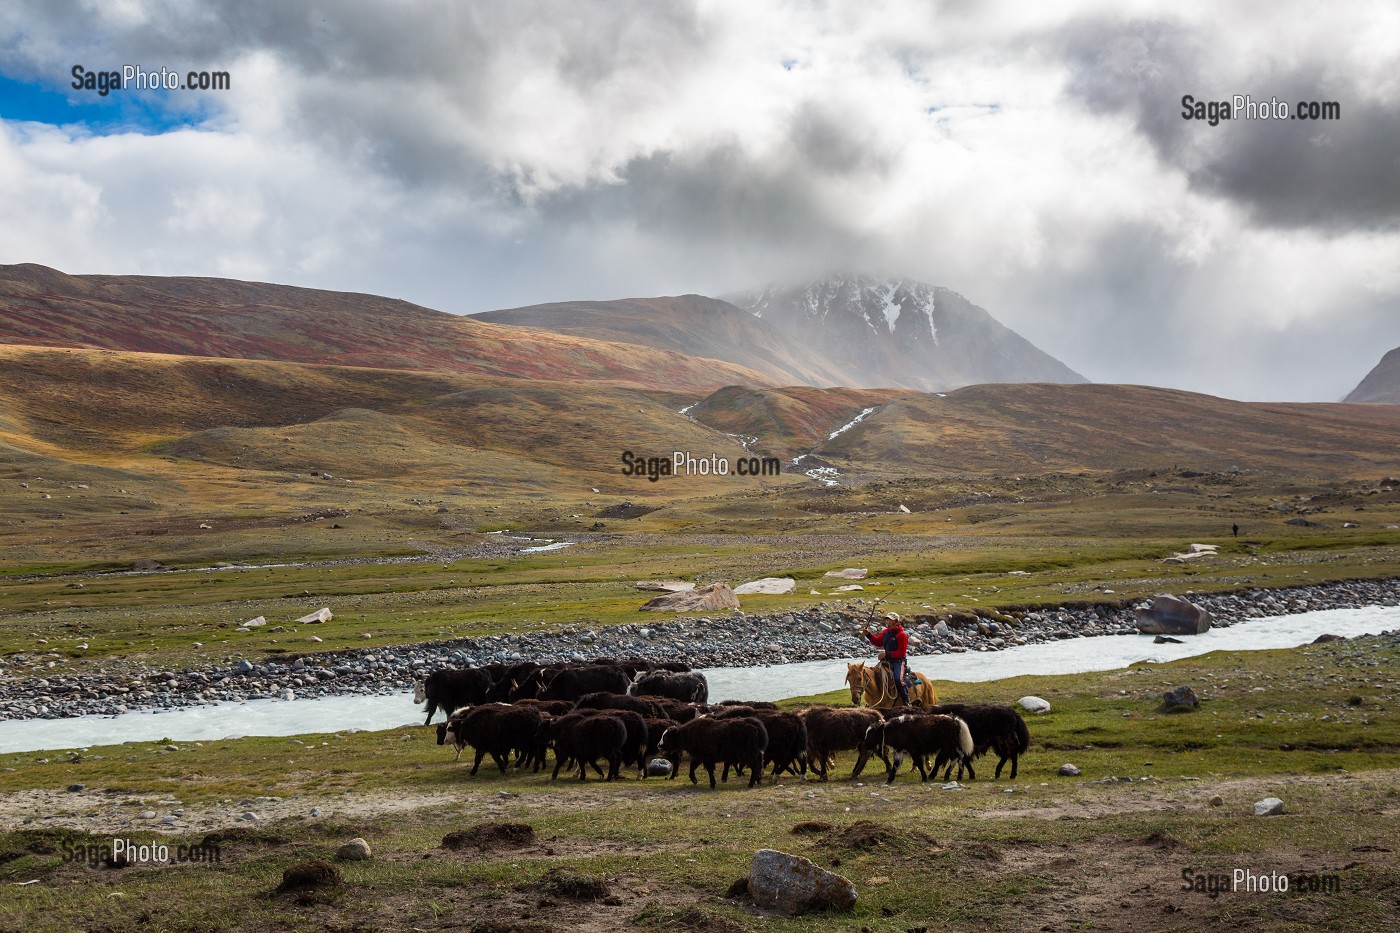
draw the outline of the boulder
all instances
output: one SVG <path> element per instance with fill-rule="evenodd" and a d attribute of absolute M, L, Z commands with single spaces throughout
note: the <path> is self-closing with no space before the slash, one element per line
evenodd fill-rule
<path fill-rule="evenodd" d="M 824 574 L 825 577 L 830 577 L 843 579 L 856 580 L 865 579 L 868 574 L 868 569 L 864 568 L 847 568 L 841 570 L 829 571 Z"/>
<path fill-rule="evenodd" d="M 1195 691 L 1189 686 L 1183 685 L 1168 690 L 1163 695 L 1163 708 L 1168 711 L 1177 711 L 1195 709 L 1199 707 L 1200 703 Z"/>
<path fill-rule="evenodd" d="M 1179 639 L 1168 636 L 1158 635 L 1153 638 L 1153 644 L 1182 644 L 1183 642 Z"/>
<path fill-rule="evenodd" d="M 656 758 L 648 761 L 646 765 L 646 775 L 650 777 L 666 777 L 670 775 L 671 769 L 671 763 L 665 759 Z"/>
<path fill-rule="evenodd" d="M 1070 763 L 1066 763 L 1061 766 L 1058 772 L 1060 776 L 1079 776 L 1081 773 L 1080 769 L 1076 766 Z"/>
<path fill-rule="evenodd" d="M 847 584 L 835 588 L 832 592 L 848 592 L 863 591 L 864 587 L 858 584 Z"/>
<path fill-rule="evenodd" d="M 345 861 L 351 861 L 368 860 L 371 856 L 371 847 L 364 838 L 356 837 L 341 845 L 338 849 L 336 855 L 338 859 Z"/>
<path fill-rule="evenodd" d="M 844 876 L 822 869 L 806 858 L 770 849 L 761 849 L 753 857 L 748 882 L 748 894 L 757 906 L 793 916 L 812 911 L 853 909 L 858 896 L 854 884 Z"/>
<path fill-rule="evenodd" d="M 1034 695 L 1022 697 L 1018 702 L 1021 707 L 1025 710 L 1032 713 L 1041 713 L 1048 712 L 1051 708 L 1050 703 L 1044 699 Z"/>
<path fill-rule="evenodd" d="M 900 504 L 897 509 L 902 513 L 909 514 L 911 510 L 904 504 Z"/>
<path fill-rule="evenodd" d="M 266 619 L 261 615 L 243 623 L 243 626 L 249 628 L 262 627 L 267 625 Z"/>
<path fill-rule="evenodd" d="M 742 584 L 734 589 L 735 595 L 749 595 L 753 594 L 780 595 L 795 592 L 797 581 L 793 578 L 761 578 L 761 579 Z"/>
<path fill-rule="evenodd" d="M 328 607 L 324 607 L 297 619 L 297 622 L 305 624 L 319 624 L 329 621 L 334 617 L 332 612 Z"/>
<path fill-rule="evenodd" d="M 677 580 L 645 580 L 636 582 L 636 588 L 640 590 L 667 592 L 681 592 L 695 589 L 695 583 Z"/>
<path fill-rule="evenodd" d="M 705 610 L 736 609 L 740 606 L 734 591 L 727 584 L 720 582 L 689 590 L 666 593 L 649 600 L 639 608 L 648 611 L 668 611 L 679 612 Z"/>
<path fill-rule="evenodd" d="M 1254 802 L 1254 815 L 1258 816 L 1279 815 L 1284 814 L 1284 805 L 1281 799 L 1274 797 L 1270 797 Z"/>
<path fill-rule="evenodd" d="M 1342 637 L 1331 633 L 1324 633 L 1313 640 L 1312 644 L 1322 644 L 1346 640 Z"/>
<path fill-rule="evenodd" d="M 1165 635 L 1192 635 L 1205 633 L 1212 626 L 1209 612 L 1180 597 L 1164 594 L 1155 597 L 1150 607 L 1136 609 L 1136 626 L 1143 634 Z"/>

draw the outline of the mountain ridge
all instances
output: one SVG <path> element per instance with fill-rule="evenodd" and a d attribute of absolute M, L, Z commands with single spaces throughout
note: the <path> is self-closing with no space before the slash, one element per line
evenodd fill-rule
<path fill-rule="evenodd" d="M 35 264 L 0 265 L 0 343 L 85 348 L 237 359 L 256 359 L 375 368 L 434 370 L 550 380 L 591 379 L 634 385 L 709 390 L 733 383 L 757 385 L 777 384 L 775 379 L 730 362 L 688 356 L 680 352 L 489 323 L 380 296 L 218 278 L 90 275 L 75 276 Z"/>
<path fill-rule="evenodd" d="M 926 391 L 942 391 L 981 383 L 1085 383 L 1089 380 L 1048 354 L 955 291 L 909 278 L 886 278 L 857 274 L 837 274 L 794 285 L 770 285 L 721 297 L 770 324 L 786 337 L 818 348 L 824 355 L 851 357 L 865 387 L 903 387 Z"/>
<path fill-rule="evenodd" d="M 1354 390 L 1344 398 L 1344 402 L 1400 404 L 1400 346 L 1387 352 L 1377 364 L 1361 381 Z"/>

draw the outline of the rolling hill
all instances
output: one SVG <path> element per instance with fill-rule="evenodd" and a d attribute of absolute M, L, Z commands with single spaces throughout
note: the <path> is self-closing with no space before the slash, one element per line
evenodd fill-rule
<path fill-rule="evenodd" d="M 1400 408 L 1300 403 L 1245 403 L 1176 390 L 1124 385 L 976 385 L 946 393 L 884 392 L 854 393 L 850 390 L 720 389 L 690 412 L 694 416 L 724 432 L 754 436 L 756 449 L 769 444 L 786 454 L 804 448 L 811 458 L 860 474 L 999 474 L 1171 467 L 1196 470 L 1265 469 L 1304 474 L 1368 477 L 1395 470 L 1400 454 Z M 832 438 L 829 433 L 872 405 L 867 416 Z"/>
<path fill-rule="evenodd" d="M 1400 404 L 1400 347 L 1386 353 L 1381 360 L 1360 383 L 1343 401 L 1349 402 L 1358 402 Z"/>
<path fill-rule="evenodd" d="M 254 359 L 394 369 L 435 370 L 547 380 L 601 380 L 640 387 L 665 386 L 678 389 L 711 390 L 727 384 L 772 385 L 775 379 L 732 363 L 688 356 L 681 352 L 498 325 L 376 296 L 209 278 L 86 275 L 73 277 L 41 265 L 0 265 L 0 343 L 102 349 L 208 357 Z"/>

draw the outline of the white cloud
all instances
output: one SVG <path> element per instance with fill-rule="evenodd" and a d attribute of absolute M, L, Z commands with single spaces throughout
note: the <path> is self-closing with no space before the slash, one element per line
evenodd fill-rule
<path fill-rule="evenodd" d="M 237 275 L 334 288 L 371 289 L 460 312 L 550 300 L 689 291 L 719 292 L 836 264 L 917 276 L 961 291 L 1089 377 L 1157 382 L 1258 397 L 1296 392 L 1297 379 L 1250 365 L 1232 382 L 1186 361 L 1228 334 L 1248 354 L 1251 334 L 1314 341 L 1324 321 L 1370 329 L 1364 353 L 1400 341 L 1399 272 L 1394 161 L 1359 124 L 1313 128 L 1378 197 L 1355 205 L 1345 181 L 1307 164 L 1318 193 L 1275 210 L 1269 173 L 1299 169 L 1246 126 L 1208 128 L 1179 119 L 1181 93 L 1288 92 L 1284 78 L 1355 91 L 1342 105 L 1364 122 L 1400 99 L 1400 30 L 1388 5 L 1346 5 L 1319 17 L 1294 4 L 1262 21 L 1230 11 L 1139 3 L 935 5 L 910 0 L 834 8 L 785 2 L 432 4 L 341 3 L 190 8 L 132 2 L 91 14 L 42 4 L 0 13 L 0 72 L 63 81 L 73 61 L 229 69 L 234 90 L 199 98 L 213 113 L 198 129 L 103 135 L 0 123 L 0 245 L 6 261 L 39 261 L 71 271 Z M 1342 364 L 1353 369 L 1309 390 L 1339 396 L 1371 365 L 1358 348 Z M 1174 348 L 1145 375 L 1127 363 L 1143 343 Z"/>

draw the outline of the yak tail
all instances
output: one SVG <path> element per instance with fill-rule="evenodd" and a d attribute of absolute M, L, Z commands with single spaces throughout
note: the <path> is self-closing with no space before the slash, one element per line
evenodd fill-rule
<path fill-rule="evenodd" d="M 1024 754 L 1029 750 L 1030 740 L 1028 729 L 1024 720 L 1018 713 L 1016 716 L 1017 747 L 1020 754 Z"/>
<path fill-rule="evenodd" d="M 964 720 L 960 718 L 955 718 L 959 728 L 959 750 L 964 758 L 970 757 L 973 753 L 974 749 L 974 745 L 969 728 Z"/>

